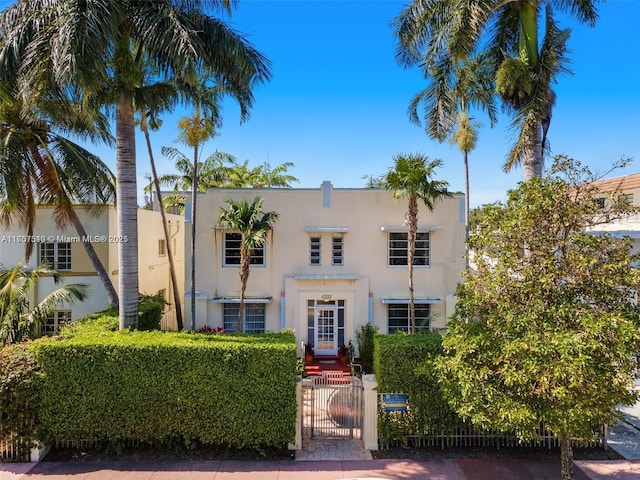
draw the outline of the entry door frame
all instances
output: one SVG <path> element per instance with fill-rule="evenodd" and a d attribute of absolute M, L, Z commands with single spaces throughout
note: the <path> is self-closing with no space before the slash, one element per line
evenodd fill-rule
<path fill-rule="evenodd" d="M 338 305 L 328 305 L 316 304 L 314 311 L 314 350 L 316 355 L 336 356 L 338 352 Z M 333 335 L 332 346 L 331 348 L 320 348 L 326 340 L 321 340 L 321 334 Z M 330 325 L 328 321 L 325 326 L 329 329 L 322 331 L 320 327 L 323 320 L 327 320 L 328 316 L 322 316 L 325 312 L 330 314 L 332 321 L 332 325 Z"/>

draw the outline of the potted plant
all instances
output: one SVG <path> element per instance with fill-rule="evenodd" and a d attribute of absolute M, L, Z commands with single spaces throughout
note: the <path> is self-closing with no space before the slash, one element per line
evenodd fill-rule
<path fill-rule="evenodd" d="M 304 347 L 305 359 L 305 363 L 309 363 L 313 362 L 314 356 L 314 352 L 313 345 L 310 343 L 305 343 Z"/>
<path fill-rule="evenodd" d="M 353 344 L 350 340 L 347 345 L 342 345 L 339 347 L 338 354 L 340 361 L 343 365 L 347 365 L 351 362 L 353 354 Z"/>

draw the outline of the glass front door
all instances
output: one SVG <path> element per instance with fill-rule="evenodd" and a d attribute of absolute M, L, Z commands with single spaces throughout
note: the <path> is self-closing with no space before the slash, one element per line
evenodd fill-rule
<path fill-rule="evenodd" d="M 337 310 L 335 306 L 331 306 L 325 307 L 321 306 L 317 306 L 315 310 L 315 355 L 337 355 L 338 346 L 337 323 Z"/>

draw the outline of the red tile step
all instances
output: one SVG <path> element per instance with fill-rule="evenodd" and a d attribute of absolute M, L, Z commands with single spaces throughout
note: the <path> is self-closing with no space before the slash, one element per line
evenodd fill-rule
<path fill-rule="evenodd" d="M 323 370 L 333 370 L 331 371 L 341 370 L 346 375 L 351 375 L 351 369 L 349 365 L 345 365 L 341 363 L 338 357 L 334 356 L 315 356 L 312 362 L 305 364 L 305 370 L 308 376 L 321 376 Z"/>

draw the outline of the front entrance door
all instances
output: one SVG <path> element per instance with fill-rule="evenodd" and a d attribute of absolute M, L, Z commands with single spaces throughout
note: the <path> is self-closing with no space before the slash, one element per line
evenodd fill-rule
<path fill-rule="evenodd" d="M 337 355 L 338 345 L 337 307 L 333 306 L 323 306 L 317 305 L 315 311 L 315 355 Z"/>

